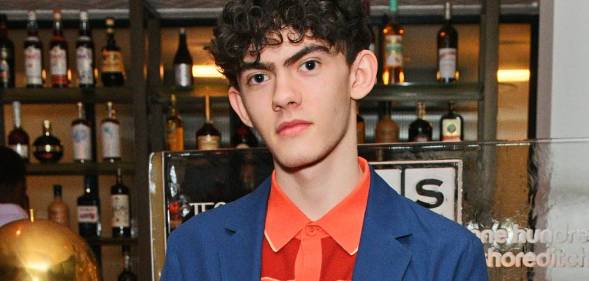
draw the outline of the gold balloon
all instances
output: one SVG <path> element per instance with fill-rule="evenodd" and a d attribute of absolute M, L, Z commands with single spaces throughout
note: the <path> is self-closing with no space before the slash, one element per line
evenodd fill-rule
<path fill-rule="evenodd" d="M 85 241 L 68 228 L 47 220 L 35 220 L 33 216 L 31 220 L 20 220 L 0 227 L 0 280 L 23 281 L 96 281 L 100 280 L 95 258 Z"/>

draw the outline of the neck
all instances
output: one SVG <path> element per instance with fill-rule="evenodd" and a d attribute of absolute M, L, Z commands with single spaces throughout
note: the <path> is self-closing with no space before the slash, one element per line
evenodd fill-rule
<path fill-rule="evenodd" d="M 346 134 L 340 143 L 329 154 L 319 161 L 308 166 L 298 169 L 286 169 L 282 167 L 275 161 L 274 165 L 276 174 L 276 179 L 282 190 L 295 205 L 310 219 L 314 221 L 319 219 L 351 193 L 358 184 L 363 175 L 358 163 L 357 142 L 355 132 L 356 125 L 355 122 L 355 111 L 351 110 L 350 122 Z"/>

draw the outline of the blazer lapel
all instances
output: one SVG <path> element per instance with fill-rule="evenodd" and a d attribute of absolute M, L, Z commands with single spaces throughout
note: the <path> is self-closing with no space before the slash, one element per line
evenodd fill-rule
<path fill-rule="evenodd" d="M 371 184 L 360 244 L 352 279 L 357 281 L 374 280 L 388 280 L 401 281 L 411 260 L 411 252 L 402 244 L 410 238 L 411 233 L 408 222 L 411 218 L 405 216 L 412 213 L 404 204 L 401 197 L 381 178 L 371 168 Z"/>
<path fill-rule="evenodd" d="M 268 197 L 270 188 L 270 179 L 268 178 L 253 192 L 235 203 L 231 214 L 225 221 L 225 233 L 220 239 L 221 248 L 220 253 L 220 261 L 222 280 L 260 280 L 261 262 L 261 253 Z"/>

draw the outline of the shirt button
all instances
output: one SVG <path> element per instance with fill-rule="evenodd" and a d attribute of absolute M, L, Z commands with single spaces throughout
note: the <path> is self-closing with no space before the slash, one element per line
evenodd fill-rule
<path fill-rule="evenodd" d="M 312 237 L 316 235 L 318 231 L 318 227 L 316 226 L 307 226 L 306 229 L 306 233 L 307 235 Z"/>

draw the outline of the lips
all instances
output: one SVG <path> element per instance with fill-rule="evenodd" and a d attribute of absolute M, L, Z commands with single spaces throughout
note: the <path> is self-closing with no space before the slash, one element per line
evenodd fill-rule
<path fill-rule="evenodd" d="M 289 121 L 281 123 L 278 127 L 276 131 L 278 135 L 285 136 L 292 136 L 296 135 L 300 133 L 309 127 L 309 126 L 313 123 L 308 121 L 302 120 L 291 120 L 293 121 Z"/>

